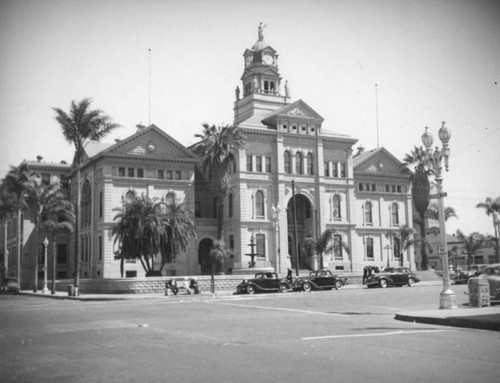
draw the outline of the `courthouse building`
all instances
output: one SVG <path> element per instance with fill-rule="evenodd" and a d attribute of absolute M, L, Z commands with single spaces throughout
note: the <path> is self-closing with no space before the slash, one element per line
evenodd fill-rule
<path fill-rule="evenodd" d="M 332 270 L 360 272 L 366 265 L 399 265 L 398 244 L 385 233 L 412 221 L 412 214 L 409 176 L 402 172 L 401 162 L 383 147 L 368 151 L 354 149 L 357 139 L 328 127 L 321 115 L 302 99 L 292 99 L 288 85 L 279 72 L 277 51 L 267 44 L 260 32 L 258 42 L 244 51 L 242 80 L 235 92 L 233 124 L 241 129 L 247 138 L 246 146 L 235 153 L 231 176 L 231 190 L 225 203 L 223 239 L 233 255 L 220 266 L 221 273 L 252 273 L 254 268 L 273 268 L 283 275 L 289 266 L 307 270 L 323 266 Z M 208 252 L 217 234 L 216 206 L 213 196 L 196 169 L 199 159 L 190 148 L 185 147 L 169 134 L 180 127 L 166 127 L 166 131 L 153 125 L 146 127 L 140 126 L 135 134 L 112 144 L 96 143 L 87 146 L 82 170 L 81 243 L 81 278 L 120 278 L 120 262 L 114 259 L 114 245 L 110 233 L 114 217 L 127 200 L 143 193 L 158 198 L 174 198 L 185 203 L 195 214 L 197 237 L 192 239 L 189 250 L 163 269 L 165 275 L 201 275 L 210 273 Z M 327 229 L 334 230 L 336 243 L 345 243 L 350 251 L 338 245 L 335 252 L 320 257 L 309 244 Z M 71 178 L 71 196 L 76 201 L 76 181 L 69 165 L 59 165 L 53 169 L 48 164 L 36 163 L 32 167 L 44 167 L 54 180 L 61 175 Z M 2 247 L 8 250 L 10 275 L 12 259 L 17 253 L 15 238 L 17 230 L 1 230 Z M 125 264 L 126 277 L 144 276 L 142 265 L 138 262 Z M 68 236 L 66 250 L 67 277 L 71 279 L 73 256 L 72 239 Z M 413 248 L 406 250 L 404 261 L 405 266 L 415 267 Z M 23 248 L 23 273 L 30 275 L 32 266 Z"/>

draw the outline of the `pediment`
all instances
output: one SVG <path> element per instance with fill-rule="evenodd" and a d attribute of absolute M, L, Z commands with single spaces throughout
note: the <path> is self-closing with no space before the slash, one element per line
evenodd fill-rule
<path fill-rule="evenodd" d="M 387 174 L 396 175 L 403 175 L 402 164 L 400 161 L 384 148 L 380 148 L 370 152 L 359 155 L 360 158 L 354 157 L 354 173 L 368 173 L 389 175 Z"/>
<path fill-rule="evenodd" d="M 296 118 L 309 120 L 313 120 L 320 123 L 324 120 L 319 114 L 302 100 L 299 100 L 278 110 L 274 112 L 270 115 L 262 120 L 262 124 L 275 126 L 278 119 L 283 118 Z"/>
<path fill-rule="evenodd" d="M 159 128 L 154 125 L 151 125 L 120 141 L 101 153 L 108 156 L 114 156 L 149 157 L 159 159 L 174 159 L 178 160 L 182 159 L 191 160 L 195 160 L 196 156 L 192 152 Z"/>

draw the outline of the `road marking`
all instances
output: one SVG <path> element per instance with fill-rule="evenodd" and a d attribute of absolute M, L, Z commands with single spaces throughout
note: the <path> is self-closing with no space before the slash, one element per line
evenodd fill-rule
<path fill-rule="evenodd" d="M 209 303 L 229 306 L 233 306 L 246 308 L 261 309 L 266 310 L 283 311 L 301 313 L 305 314 L 322 315 L 330 316 L 349 317 L 349 315 L 330 313 L 320 312 L 307 310 L 291 309 L 287 308 L 271 307 L 252 305 L 247 305 L 232 303 L 224 303 L 211 301 L 206 303 Z"/>
<path fill-rule="evenodd" d="M 456 331 L 458 330 L 443 330 L 438 329 L 434 330 L 419 330 L 401 331 L 397 331 L 381 333 L 356 334 L 344 335 L 332 335 L 313 337 L 304 337 L 300 340 L 318 340 L 325 339 L 346 338 L 367 337 L 380 336 L 403 335 L 405 334 L 420 333 L 448 332 Z"/>

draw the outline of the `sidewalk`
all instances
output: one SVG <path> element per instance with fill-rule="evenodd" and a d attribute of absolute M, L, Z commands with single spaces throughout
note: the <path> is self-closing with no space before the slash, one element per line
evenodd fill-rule
<path fill-rule="evenodd" d="M 495 305 L 479 308 L 464 306 L 454 309 L 444 309 L 413 311 L 398 313 L 394 316 L 396 320 L 406 321 L 420 323 L 440 325 L 467 328 L 500 331 L 500 305 Z"/>

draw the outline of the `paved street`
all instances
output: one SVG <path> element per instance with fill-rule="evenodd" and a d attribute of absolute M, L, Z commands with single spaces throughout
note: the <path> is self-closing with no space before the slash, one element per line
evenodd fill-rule
<path fill-rule="evenodd" d="M 441 286 L 421 286 L 413 288 L 361 289 L 323 292 L 221 297 L 201 300 L 172 300 L 168 298 L 96 302 L 43 299 L 25 296 L 1 296 L 0 364 L 1 382 L 241 382 L 270 381 L 303 382 L 330 382 L 340 380 L 344 382 L 379 381 L 422 382 L 497 382 L 500 365 L 498 332 L 402 322 L 394 319 L 394 313 L 403 310 L 424 310 L 438 308 Z M 454 286 L 458 304 L 466 302 L 465 286 Z"/>

